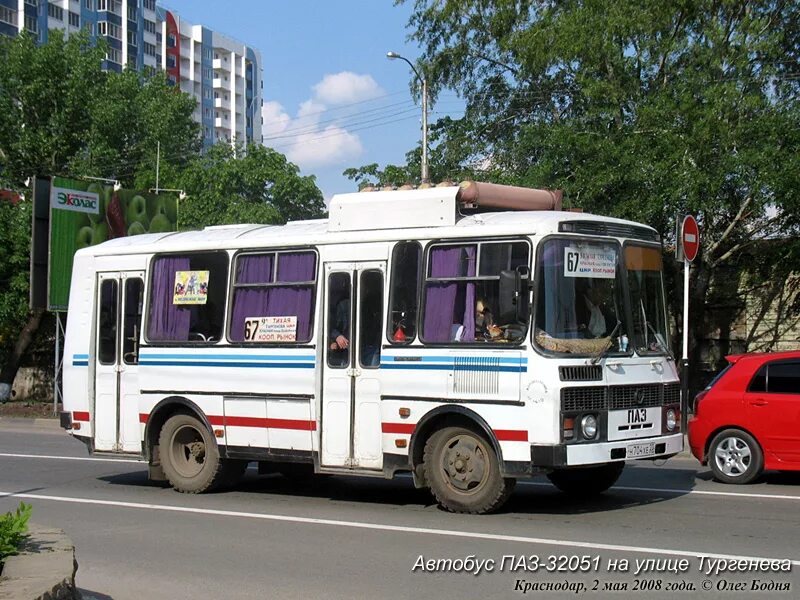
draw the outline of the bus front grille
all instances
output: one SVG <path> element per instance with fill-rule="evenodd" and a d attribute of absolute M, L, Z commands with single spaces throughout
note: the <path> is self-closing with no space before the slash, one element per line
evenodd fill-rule
<path fill-rule="evenodd" d="M 680 384 L 647 384 L 643 385 L 567 387 L 561 389 L 561 412 L 575 412 L 609 410 L 623 410 L 633 408 L 646 408 L 678 403 L 680 399 Z"/>

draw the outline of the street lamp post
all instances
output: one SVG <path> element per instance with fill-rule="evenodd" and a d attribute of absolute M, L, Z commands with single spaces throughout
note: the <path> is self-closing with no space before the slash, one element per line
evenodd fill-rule
<path fill-rule="evenodd" d="M 422 86 L 422 146 L 421 177 L 422 183 L 429 183 L 428 154 L 428 145 L 427 141 L 428 133 L 427 118 L 428 114 L 427 105 L 428 100 L 427 81 L 425 78 L 408 59 L 394 52 L 390 51 L 386 55 L 388 59 L 400 59 L 406 62 L 412 70 Z"/>

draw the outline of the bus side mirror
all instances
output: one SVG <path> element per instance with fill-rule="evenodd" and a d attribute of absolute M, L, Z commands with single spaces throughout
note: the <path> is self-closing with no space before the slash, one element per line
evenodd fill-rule
<path fill-rule="evenodd" d="M 529 302 L 529 270 L 525 267 L 520 267 L 515 270 L 505 270 L 500 272 L 499 287 L 499 309 L 498 314 L 499 322 L 504 324 L 517 323 L 527 323 L 530 311 Z"/>

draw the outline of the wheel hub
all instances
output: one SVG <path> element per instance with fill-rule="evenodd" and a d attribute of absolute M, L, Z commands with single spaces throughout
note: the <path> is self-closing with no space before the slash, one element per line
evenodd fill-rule
<path fill-rule="evenodd" d="M 480 441 L 472 436 L 460 435 L 451 439 L 444 449 L 442 465 L 448 485 L 456 491 L 464 493 L 471 493 L 482 487 L 488 475 L 488 464 L 485 450 L 482 446 Z"/>

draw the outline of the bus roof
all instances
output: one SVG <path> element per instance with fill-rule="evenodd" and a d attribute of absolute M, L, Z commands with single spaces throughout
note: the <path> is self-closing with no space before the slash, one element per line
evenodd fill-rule
<path fill-rule="evenodd" d="M 196 231 L 145 234 L 115 239 L 79 250 L 80 255 L 104 255 L 150 253 L 180 250 L 235 249 L 239 248 L 391 241 L 399 239 L 436 239 L 468 237 L 477 233 L 490 236 L 523 235 L 541 236 L 561 232 L 643 239 L 658 242 L 658 233 L 652 228 L 631 221 L 582 213 L 549 210 L 485 212 L 462 216 L 455 202 L 458 187 L 335 195 L 331 203 L 332 218 L 290 222 L 285 225 L 248 224 L 215 226 Z"/>

